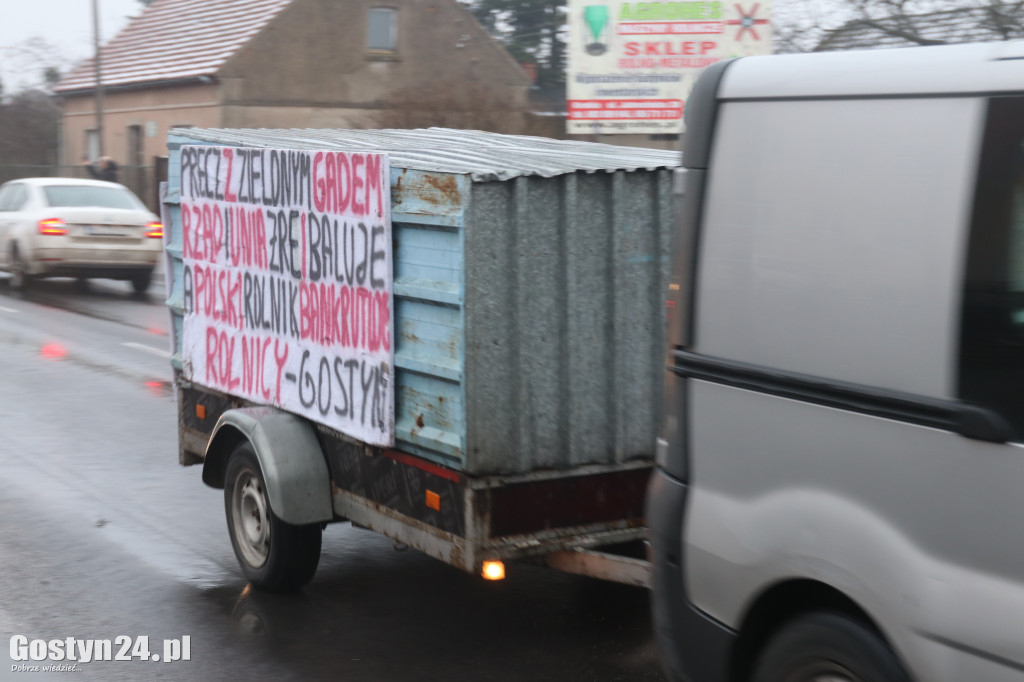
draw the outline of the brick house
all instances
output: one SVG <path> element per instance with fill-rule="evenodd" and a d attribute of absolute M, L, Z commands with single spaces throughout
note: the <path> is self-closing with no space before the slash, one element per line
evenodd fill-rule
<path fill-rule="evenodd" d="M 471 96 L 476 106 L 485 101 L 515 129 L 514 112 L 524 110 L 530 81 L 522 69 L 456 0 L 155 0 L 101 50 L 101 76 L 103 101 L 102 150 L 125 168 L 149 166 L 155 157 L 166 155 L 167 132 L 173 127 L 272 128 L 349 128 L 406 127 L 387 123 L 401 119 L 396 114 L 418 111 L 420 98 L 452 103 Z M 98 157 L 101 146 L 97 122 L 94 59 L 82 63 L 55 86 L 62 104 L 62 161 L 67 165 Z"/>

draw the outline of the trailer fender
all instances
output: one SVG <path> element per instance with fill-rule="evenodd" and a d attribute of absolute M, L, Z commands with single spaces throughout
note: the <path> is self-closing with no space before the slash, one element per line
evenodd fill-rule
<path fill-rule="evenodd" d="M 227 410 L 218 420 L 206 449 L 202 480 L 211 487 L 223 489 L 228 457 L 240 442 L 248 440 L 253 447 L 264 477 L 270 506 L 276 516 L 287 523 L 297 525 L 331 521 L 333 517 L 330 476 L 325 457 L 312 425 L 307 420 L 271 407 L 253 407 Z"/>

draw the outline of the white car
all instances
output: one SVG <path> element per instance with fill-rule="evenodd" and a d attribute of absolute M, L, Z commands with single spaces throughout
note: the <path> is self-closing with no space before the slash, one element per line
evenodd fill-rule
<path fill-rule="evenodd" d="M 120 184 L 93 180 L 58 178 L 29 178 L 11 181 L 0 186 L 0 269 L 10 272 L 12 286 L 23 289 L 33 278 L 57 276 L 83 278 L 96 277 L 129 280 L 137 294 L 143 294 L 148 288 L 163 245 L 163 225 L 130 190 Z"/>

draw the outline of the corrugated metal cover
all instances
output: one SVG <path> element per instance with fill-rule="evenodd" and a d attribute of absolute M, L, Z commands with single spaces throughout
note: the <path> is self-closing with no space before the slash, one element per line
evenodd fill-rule
<path fill-rule="evenodd" d="M 522 176 L 552 177 L 577 172 L 654 170 L 675 167 L 681 164 L 681 155 L 676 151 L 656 150 L 535 137 L 505 135 L 487 132 L 438 128 L 406 130 L 270 129 L 191 129 L 173 129 L 172 135 L 218 145 L 296 149 L 334 149 L 352 151 L 370 151 L 388 153 L 392 168 L 470 175 L 474 181 L 500 181 Z"/>
<path fill-rule="evenodd" d="M 156 0 L 112 40 L 101 48 L 103 86 L 114 86 L 163 81 L 214 75 L 234 54 L 293 1 L 287 0 Z M 62 92 L 95 87 L 94 59 L 89 59 L 81 63 L 56 86 L 55 91 Z"/>

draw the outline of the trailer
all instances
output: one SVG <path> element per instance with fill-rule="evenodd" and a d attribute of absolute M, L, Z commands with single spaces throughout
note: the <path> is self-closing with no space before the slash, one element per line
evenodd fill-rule
<path fill-rule="evenodd" d="M 659 424 L 670 247 L 678 153 L 460 130 L 269 130 L 177 129 L 171 132 L 165 214 L 175 383 L 179 409 L 179 462 L 202 467 L 202 481 L 224 491 L 228 530 L 243 572 L 255 586 L 275 590 L 295 589 L 314 577 L 325 525 L 346 520 L 469 572 L 500 579 L 508 561 L 538 561 L 565 570 L 646 587 L 650 573 L 644 560 L 599 550 L 645 539 L 644 502 Z"/>

